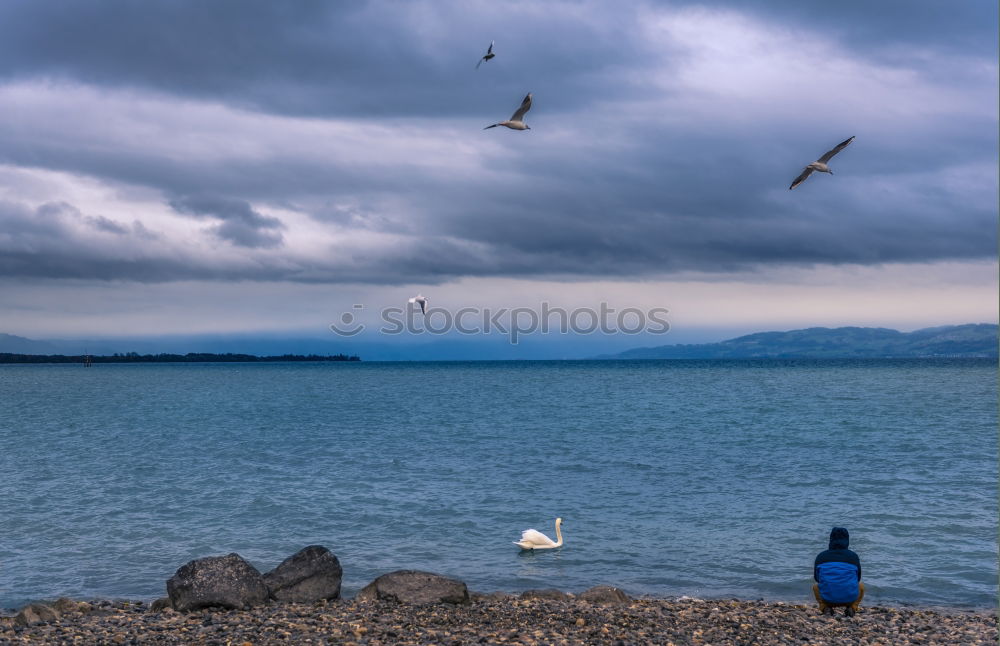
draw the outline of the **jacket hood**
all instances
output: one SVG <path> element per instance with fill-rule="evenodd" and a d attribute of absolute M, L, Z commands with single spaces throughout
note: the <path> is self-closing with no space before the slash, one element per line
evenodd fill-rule
<path fill-rule="evenodd" d="M 838 527 L 834 527 L 830 534 L 829 545 L 829 549 L 847 549 L 849 545 L 849 533 L 846 528 Z"/>

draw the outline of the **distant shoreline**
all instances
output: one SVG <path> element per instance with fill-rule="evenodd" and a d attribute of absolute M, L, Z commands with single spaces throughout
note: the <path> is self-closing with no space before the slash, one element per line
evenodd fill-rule
<path fill-rule="evenodd" d="M 51 364 L 166 363 L 250 363 L 273 362 L 358 362 L 362 360 L 358 356 L 341 354 L 333 355 L 295 355 L 291 354 L 266 356 L 230 353 L 201 353 L 173 354 L 166 353 L 141 355 L 136 353 L 105 355 L 43 355 L 8 353 L 0 353 L 0 364 Z"/>

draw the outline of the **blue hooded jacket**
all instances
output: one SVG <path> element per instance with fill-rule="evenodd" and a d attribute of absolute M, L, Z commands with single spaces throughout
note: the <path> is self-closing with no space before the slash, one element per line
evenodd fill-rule
<path fill-rule="evenodd" d="M 826 601 L 832 603 L 849 603 L 855 601 L 859 594 L 858 582 L 861 578 L 861 566 L 859 556 L 848 548 L 849 542 L 849 534 L 847 529 L 835 526 L 830 533 L 829 549 L 817 555 L 814 565 L 814 578 L 818 584 L 821 597 Z"/>

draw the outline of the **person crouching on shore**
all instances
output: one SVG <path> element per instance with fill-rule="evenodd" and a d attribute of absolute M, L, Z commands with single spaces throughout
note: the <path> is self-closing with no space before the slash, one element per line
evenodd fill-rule
<path fill-rule="evenodd" d="M 814 578 L 816 582 L 813 586 L 813 591 L 821 613 L 833 615 L 835 607 L 845 607 L 845 615 L 854 617 L 864 596 L 864 585 L 861 581 L 861 566 L 859 556 L 849 548 L 849 533 L 846 528 L 834 527 L 830 533 L 829 548 L 817 555 L 814 564 Z"/>

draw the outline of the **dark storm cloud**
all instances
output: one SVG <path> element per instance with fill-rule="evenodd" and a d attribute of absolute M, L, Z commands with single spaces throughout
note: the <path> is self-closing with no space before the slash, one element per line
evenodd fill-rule
<path fill-rule="evenodd" d="M 898 200 L 890 213 L 879 203 L 866 203 L 864 197 L 825 195 L 810 200 L 807 205 L 792 203 L 798 196 L 773 195 L 741 177 L 722 180 L 735 189 L 733 195 L 721 190 L 713 199 L 692 201 L 685 192 L 701 188 L 705 196 L 713 190 L 696 171 L 675 175 L 672 181 L 658 186 L 640 181 L 618 181 L 613 195 L 580 183 L 547 188 L 539 184 L 516 196 L 492 194 L 473 219 L 457 212 L 441 216 L 441 228 L 460 238 L 477 241 L 494 251 L 499 267 L 517 266 L 522 273 L 549 271 L 569 274 L 622 276 L 693 269 L 704 271 L 734 271 L 760 264 L 825 264 L 911 262 L 953 258 L 989 258 L 996 252 L 995 213 L 983 205 L 954 216 L 948 197 L 933 195 L 933 190 L 914 191 L 906 201 Z M 621 193 L 631 196 L 627 203 L 614 198 Z M 953 213 L 953 219 L 941 217 L 941 213 Z"/>
<path fill-rule="evenodd" d="M 993 258 L 996 250 L 995 4 L 911 2 L 635 4 L 569 2 L 538 7 L 529 3 L 160 1 L 26 2 L 0 3 L 0 165 L 61 172 L 155 192 L 165 204 L 241 255 L 218 258 L 204 248 L 172 261 L 168 234 L 138 211 L 132 226 L 64 204 L 0 209 L 0 273 L 156 280 L 203 278 L 389 283 L 442 281 L 464 276 L 641 276 L 689 270 L 732 271 L 770 264 L 868 264 Z M 806 163 L 851 134 L 859 138 L 832 163 L 837 176 L 816 175 L 792 193 L 786 187 Z M 270 209 L 292 212 L 331 234 L 326 254 L 298 249 L 292 220 L 267 215 Z M 509 116 L 527 90 L 535 94 L 528 133 L 481 127 Z M 475 62 L 494 38 L 498 57 L 475 70 Z"/>
<path fill-rule="evenodd" d="M 475 63 L 491 39 L 501 38 L 498 48 L 507 62 L 490 70 L 499 96 L 523 94 L 526 81 L 564 89 L 552 96 L 595 95 L 600 90 L 570 72 L 580 67 L 581 46 L 586 48 L 588 74 L 629 64 L 631 51 L 612 13 L 595 20 L 569 12 L 523 9 L 524 22 L 498 7 L 460 3 L 341 3 L 316 0 L 282 3 L 259 0 L 150 0 L 139 5 L 128 0 L 101 0 L 85 3 L 62 0 L 44 4 L 17 0 L 0 5 L 0 79 L 55 78 L 115 87 L 136 87 L 230 103 L 269 112 L 301 115 L 430 116 L 465 113 L 470 107 L 489 108 L 488 96 L 469 91 L 476 87 Z M 536 63 L 544 57 L 547 62 L 544 71 Z"/>
<path fill-rule="evenodd" d="M 246 267 L 214 261 L 210 258 L 187 255 L 161 245 L 164 237 L 136 221 L 130 227 L 101 216 L 88 216 L 75 206 L 65 202 L 49 202 L 34 208 L 14 202 L 0 200 L 0 275 L 18 277 L 118 280 L 123 279 L 141 282 L 159 282 L 179 280 L 265 280 L 270 276 L 293 278 L 303 270 L 292 263 L 281 263 L 281 267 L 271 266 L 266 262 Z"/>
<path fill-rule="evenodd" d="M 213 233 L 219 238 L 240 246 L 254 248 L 262 247 L 267 248 L 279 246 L 282 242 L 282 234 L 277 230 L 285 227 L 278 218 L 261 215 L 248 202 L 210 195 L 196 195 L 180 197 L 170 201 L 170 206 L 180 213 L 219 219 L 223 222 L 212 228 Z"/>
<path fill-rule="evenodd" d="M 997 3 L 977 1 L 946 3 L 900 0 L 814 3 L 765 1 L 741 3 L 723 1 L 629 4 L 575 2 L 554 4 L 544 9 L 516 2 L 494 4 L 423 2 L 340 3 L 317 0 L 278 3 L 267 0 L 145 0 L 46 1 L 14 0 L 0 4 L 0 78 L 66 78 L 99 85 L 143 87 L 168 93 L 215 99 L 272 112 L 320 115 L 360 114 L 365 116 L 462 114 L 471 107 L 483 109 L 490 105 L 480 93 L 472 92 L 487 72 L 498 96 L 545 87 L 557 109 L 601 99 L 600 76 L 644 68 L 645 51 L 635 45 L 643 7 L 736 9 L 773 24 L 811 30 L 862 50 L 907 55 L 914 46 L 927 56 L 937 51 L 966 52 L 974 56 L 996 52 Z M 484 47 L 496 38 L 498 55 L 478 77 L 473 68 Z M 641 83 L 628 89 L 641 94 Z"/>
<path fill-rule="evenodd" d="M 67 278 L 113 280 L 125 278 L 142 281 L 185 278 L 192 275 L 180 259 L 158 258 L 135 252 L 135 248 L 128 244 L 129 229 L 102 217 L 87 216 L 74 206 L 64 202 L 45 203 L 36 208 L 9 201 L 0 201 L 0 275 L 19 277 Z M 85 235 L 83 229 L 96 230 L 112 236 L 113 240 L 95 240 Z M 126 258 L 120 254 L 124 249 Z"/>

